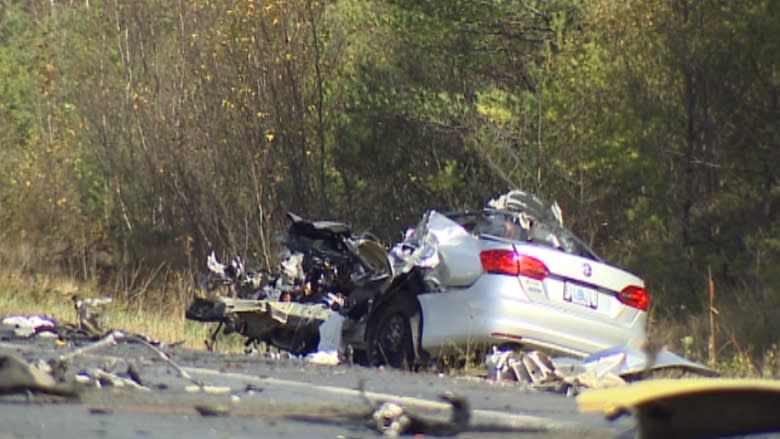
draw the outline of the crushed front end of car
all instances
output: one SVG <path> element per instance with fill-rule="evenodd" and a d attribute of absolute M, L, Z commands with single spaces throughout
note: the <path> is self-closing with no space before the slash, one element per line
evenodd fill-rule
<path fill-rule="evenodd" d="M 288 217 L 290 223 L 284 241 L 286 247 L 283 259 L 274 272 L 247 269 L 244 259 L 237 255 L 227 264 L 222 263 L 213 252 L 207 256 L 208 271 L 202 283 L 207 296 L 194 298 L 185 314 L 189 320 L 219 324 L 207 343 L 213 344 L 218 333 L 238 333 L 245 337 L 247 346 L 262 342 L 297 355 L 305 355 L 316 351 L 321 343 L 319 327 L 336 313 L 343 319 L 343 340 L 337 342 L 357 354 L 357 359 L 364 361 L 371 356 L 366 353 L 366 321 L 373 315 L 374 309 L 414 276 L 394 277 L 387 256 L 387 250 L 370 234 L 354 235 L 346 224 L 332 221 L 309 221 L 289 212 Z"/>

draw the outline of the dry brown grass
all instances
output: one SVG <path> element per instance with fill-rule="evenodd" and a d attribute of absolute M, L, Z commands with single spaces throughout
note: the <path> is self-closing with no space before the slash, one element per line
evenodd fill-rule
<path fill-rule="evenodd" d="M 16 251 L 0 247 L 0 317 L 14 314 L 45 315 L 63 322 L 75 323 L 76 317 L 71 298 L 75 293 L 85 297 L 114 297 L 114 301 L 106 310 L 111 327 L 143 334 L 168 343 L 183 341 L 188 348 L 201 349 L 215 326 L 186 320 L 184 314 L 198 287 L 192 274 L 173 271 L 163 266 L 144 271 L 139 269 L 117 274 L 101 288 L 96 282 L 77 281 L 73 274 L 63 273 L 46 259 L 46 252 L 20 245 Z M 775 315 L 780 306 L 780 295 L 768 288 L 746 288 L 720 292 L 717 307 L 716 369 L 728 376 L 780 378 L 780 321 Z M 706 364 L 710 355 L 708 343 L 710 332 L 709 313 L 693 313 L 684 309 L 656 309 L 650 310 L 649 333 L 652 340 L 692 360 Z M 225 352 L 243 351 L 242 338 L 235 336 L 221 337 L 216 349 Z M 474 362 L 471 353 L 465 351 L 459 357 L 467 365 L 481 367 L 481 359 Z"/>
<path fill-rule="evenodd" d="M 183 300 L 184 295 L 164 300 L 149 300 L 156 295 L 163 295 L 165 291 L 149 291 L 130 299 L 120 296 L 107 306 L 105 310 L 108 324 L 113 328 L 147 335 L 152 338 L 168 343 L 183 341 L 186 347 L 202 350 L 211 326 L 186 320 L 184 314 L 188 301 Z M 0 274 L 0 317 L 11 315 L 44 315 L 66 323 L 75 323 L 76 316 L 71 297 L 75 294 L 85 297 L 97 297 L 112 296 L 112 294 L 102 294 L 92 282 L 78 282 L 66 276 L 53 274 L 33 275 L 6 271 Z"/>
<path fill-rule="evenodd" d="M 721 293 L 722 298 L 716 304 L 715 322 L 716 326 L 715 352 L 711 354 L 717 360 L 713 366 L 723 374 L 730 377 L 780 378 L 780 320 L 776 320 L 776 311 L 780 305 L 780 297 L 768 288 L 743 288 Z M 651 315 L 649 330 L 651 339 L 692 360 L 706 364 L 711 355 L 708 345 L 710 334 L 710 312 L 692 313 L 684 309 L 677 310 L 655 311 Z"/>
<path fill-rule="evenodd" d="M 191 321 L 185 319 L 185 312 L 198 288 L 195 275 L 186 271 L 173 271 L 166 265 L 149 266 L 141 261 L 135 267 L 116 271 L 105 277 L 99 285 L 97 280 L 85 281 L 77 280 L 84 277 L 85 270 L 81 269 L 83 264 L 52 256 L 52 250 L 22 242 L 13 243 L 6 239 L 0 247 L 0 318 L 10 315 L 44 315 L 65 323 L 76 323 L 76 314 L 71 297 L 76 294 L 82 297 L 111 297 L 114 301 L 105 307 L 104 313 L 110 329 L 119 329 L 138 334 L 143 334 L 166 343 L 183 342 L 184 346 L 193 349 L 206 349 L 205 342 L 217 325 Z M 234 353 L 243 351 L 243 339 L 236 334 L 228 336 L 219 335 L 216 351 Z"/>

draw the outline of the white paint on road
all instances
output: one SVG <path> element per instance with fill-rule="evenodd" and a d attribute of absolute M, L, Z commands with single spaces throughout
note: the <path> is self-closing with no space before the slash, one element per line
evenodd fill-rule
<path fill-rule="evenodd" d="M 581 428 L 582 426 L 573 422 L 567 422 L 549 418 L 530 415 L 505 413 L 493 410 L 475 409 L 472 413 L 472 423 L 484 425 L 490 425 L 522 430 L 564 430 Z M 297 388 L 304 389 L 308 392 L 320 392 L 328 394 L 352 397 L 358 399 L 362 398 L 360 390 L 334 386 L 320 385 L 290 380 L 268 377 L 259 377 L 247 374 L 192 367 L 184 367 L 186 371 L 195 376 L 210 377 L 216 377 L 239 380 L 246 383 Z M 411 409 L 448 410 L 451 406 L 447 403 L 406 396 L 385 393 L 365 391 L 365 396 L 372 401 L 394 401 Z"/>

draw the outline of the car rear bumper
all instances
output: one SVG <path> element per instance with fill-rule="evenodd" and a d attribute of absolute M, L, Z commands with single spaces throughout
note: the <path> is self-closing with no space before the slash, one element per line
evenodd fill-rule
<path fill-rule="evenodd" d="M 580 311 L 569 304 L 545 303 L 529 300 L 515 277 L 499 275 L 483 275 L 475 284 L 467 288 L 450 289 L 445 292 L 419 294 L 423 317 L 422 346 L 431 355 L 472 347 L 476 348 L 510 343 L 521 344 L 530 348 L 540 348 L 582 357 L 634 340 L 645 340 L 646 313 L 639 313 L 629 322 L 619 322 L 586 310 Z"/>

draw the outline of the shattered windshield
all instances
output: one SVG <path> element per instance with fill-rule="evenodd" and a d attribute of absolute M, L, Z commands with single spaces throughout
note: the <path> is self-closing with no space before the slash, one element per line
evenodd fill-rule
<path fill-rule="evenodd" d="M 601 260 L 590 248 L 570 231 L 556 222 L 543 222 L 523 213 L 512 212 L 490 209 L 486 209 L 480 212 L 472 212 L 446 213 L 448 217 L 457 222 L 465 229 L 475 235 L 496 237 L 519 242 L 538 244 L 555 248 L 573 254 L 595 260 Z"/>

